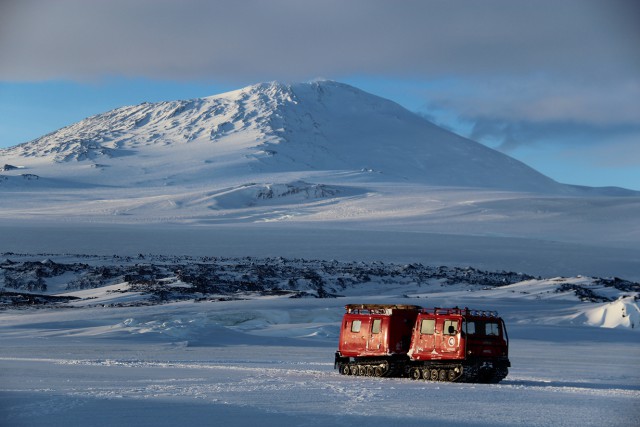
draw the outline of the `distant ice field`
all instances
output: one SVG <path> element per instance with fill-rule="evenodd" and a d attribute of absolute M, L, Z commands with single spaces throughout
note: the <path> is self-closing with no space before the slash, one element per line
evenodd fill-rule
<path fill-rule="evenodd" d="M 133 256 L 143 254 L 237 257 L 245 256 L 298 258 L 352 261 L 384 261 L 400 263 L 421 263 L 425 265 L 469 266 L 487 270 L 508 270 L 547 277 L 584 275 L 604 277 L 619 277 L 630 280 L 640 281 L 640 248 L 598 246 L 595 241 L 592 245 L 525 238 L 461 235 L 414 232 L 326 228 L 287 224 L 257 224 L 218 226 L 196 226 L 161 224 L 146 224 L 136 225 L 40 223 L 0 220 L 1 252 L 64 254 L 126 255 Z"/>

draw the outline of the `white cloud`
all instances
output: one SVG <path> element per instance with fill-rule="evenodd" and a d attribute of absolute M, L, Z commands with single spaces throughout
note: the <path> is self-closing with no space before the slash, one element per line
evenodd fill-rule
<path fill-rule="evenodd" d="M 492 120 L 497 121 L 525 121 L 533 123 L 563 122 L 568 123 L 588 123 L 592 126 L 618 126 L 636 124 L 640 125 L 640 76 L 610 81 L 605 86 L 601 86 L 598 81 L 577 76 L 571 80 L 568 75 L 561 78 L 551 78 L 547 76 L 532 76 L 528 78 L 511 77 L 450 81 L 440 87 L 434 86 L 428 90 L 425 96 L 429 99 L 428 109 L 456 111 L 462 119 L 472 121 Z"/>
<path fill-rule="evenodd" d="M 122 75 L 174 79 L 206 78 L 264 80 L 272 78 L 304 79 L 318 75 L 335 76 L 353 74 L 412 75 L 426 79 L 446 75 L 468 76 L 504 74 L 515 75 L 545 72 L 552 75 L 570 73 L 608 77 L 629 75 L 631 69 L 638 70 L 639 59 L 634 42 L 640 33 L 631 13 L 636 12 L 633 1 L 523 1 L 503 0 L 471 1 L 291 0 L 220 0 L 216 1 L 120 0 L 101 1 L 71 0 L 24 0 L 19 2 L 3 2 L 0 11 L 0 80 L 89 79 L 107 75 Z"/>

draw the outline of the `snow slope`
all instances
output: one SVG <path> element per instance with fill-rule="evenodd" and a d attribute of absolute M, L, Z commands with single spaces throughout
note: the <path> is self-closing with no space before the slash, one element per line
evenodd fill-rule
<path fill-rule="evenodd" d="M 209 298 L 146 304 L 150 296 L 131 290 L 127 283 L 66 293 L 79 298 L 68 303 L 0 310 L 0 424 L 13 426 L 114 425 L 209 425 L 213 422 L 231 426 L 320 425 L 416 426 L 430 424 L 453 426 L 550 426 L 635 426 L 639 423 L 640 375 L 633 367 L 640 356 L 638 329 L 608 323 L 598 327 L 589 322 L 597 314 L 612 319 L 617 303 L 637 308 L 637 301 L 621 298 L 609 303 L 584 301 L 572 286 L 580 286 L 602 296 L 618 297 L 619 291 L 585 277 L 526 280 L 505 286 L 490 287 L 467 284 L 463 279 L 389 283 L 383 274 L 344 289 L 345 296 L 336 299 L 290 298 L 288 294 L 263 295 L 240 291 L 231 299 Z M 340 376 L 332 366 L 344 304 L 356 302 L 412 303 L 430 307 L 459 305 L 499 311 L 506 321 L 510 339 L 510 374 L 499 385 L 455 384 L 398 379 Z M 333 262 L 319 263 L 300 260 L 271 260 L 271 264 L 318 271 L 328 282 Z M 360 270 L 410 272 L 410 267 L 357 263 L 341 266 L 355 274 Z M 66 256 L 40 262 L 104 263 L 106 259 Z M 219 262 L 251 268 L 267 260 L 220 260 Z M 137 261 L 110 259 L 115 266 L 133 264 Z M 15 263 L 36 258 L 11 256 Z"/>
<path fill-rule="evenodd" d="M 634 192 L 618 189 L 590 189 L 559 184 L 511 158 L 444 130 L 392 102 L 336 82 L 292 84 L 266 83 L 207 98 L 125 107 L 92 117 L 36 140 L 0 152 L 0 225 L 5 231 L 6 250 L 58 252 L 76 234 L 92 236 L 96 226 L 131 225 L 145 236 L 166 234 L 165 240 L 173 238 L 168 224 L 180 224 L 182 231 L 216 242 L 231 232 L 227 226 L 239 227 L 282 224 L 282 229 L 254 227 L 257 240 L 263 235 L 300 235 L 304 247 L 303 229 L 322 237 L 335 236 L 331 246 L 342 247 L 344 232 L 389 232 L 399 244 L 377 253 L 381 259 L 397 251 L 407 255 L 410 241 L 438 241 L 446 252 L 454 240 L 463 244 L 442 260 L 448 264 L 487 262 L 481 251 L 469 258 L 470 249 L 485 245 L 493 249 L 510 246 L 520 238 L 524 272 L 536 273 L 549 265 L 550 254 L 564 253 L 563 259 L 553 258 L 552 263 L 566 261 L 568 269 L 557 274 L 627 275 L 637 273 L 640 256 L 640 197 Z M 112 231 L 125 246 L 141 252 L 158 252 L 161 247 L 131 237 L 130 229 L 113 226 Z M 629 266 L 581 271 L 583 267 L 611 257 Z M 176 253 L 193 253 L 190 244 L 179 239 L 174 242 Z M 61 227 L 80 227 L 63 240 L 55 236 Z M 512 258 L 512 250 L 491 256 L 492 260 Z M 96 241 L 90 253 L 112 250 Z M 368 248 L 358 248 L 358 253 L 344 254 L 352 260 Z M 325 258 L 325 249 L 311 255 Z M 493 263 L 490 268 L 514 268 Z"/>
<path fill-rule="evenodd" d="M 235 91 L 205 98 L 124 107 L 91 117 L 30 142 L 0 151 L 0 163 L 4 164 L 3 187 L 11 187 L 23 182 L 27 171 L 34 182 L 34 187 L 74 182 L 78 185 L 144 187 L 215 184 L 222 180 L 243 179 L 256 173 L 261 177 L 293 172 L 307 174 L 320 171 L 338 173 L 342 180 L 408 182 L 434 186 L 488 188 L 561 194 L 597 193 L 597 190 L 559 184 L 510 157 L 440 128 L 393 102 L 336 82 L 324 81 L 287 85 L 276 82 L 259 84 Z M 633 193 L 618 189 L 619 194 Z M 616 193 L 605 189 L 600 192 Z"/>
<path fill-rule="evenodd" d="M 5 150 L 1 153 L 4 164 L 39 164 L 43 161 L 64 164 L 57 173 L 61 175 L 78 173 L 79 169 L 93 167 L 81 178 L 86 182 L 114 185 L 134 184 L 141 169 L 146 169 L 145 185 L 210 181 L 214 177 L 249 170 L 274 173 L 297 171 L 346 171 L 354 173 L 366 171 L 390 180 L 406 180 L 431 185 L 464 186 L 555 192 L 566 189 L 521 163 L 495 151 L 444 130 L 392 102 L 336 82 L 326 81 L 289 85 L 274 82 L 260 84 L 224 94 L 205 98 L 125 107 L 94 116 L 30 142 Z M 111 167 L 128 171 L 125 183 L 114 173 L 109 173 Z"/>

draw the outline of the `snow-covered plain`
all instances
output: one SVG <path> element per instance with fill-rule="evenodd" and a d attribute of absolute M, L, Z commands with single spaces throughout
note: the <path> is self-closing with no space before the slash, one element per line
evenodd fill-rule
<path fill-rule="evenodd" d="M 344 289 L 343 297 L 324 299 L 239 293 L 236 300 L 205 298 L 151 305 L 135 304 L 150 297 L 128 291 L 128 283 L 58 294 L 80 297 L 65 308 L 26 308 L 0 311 L 1 424 L 13 426 L 61 425 L 212 425 L 282 425 L 423 425 L 427 423 L 462 426 L 489 425 L 635 426 L 639 423 L 640 373 L 636 368 L 640 355 L 638 332 L 629 322 L 640 322 L 640 313 L 633 296 L 609 302 L 582 302 L 572 290 L 554 292 L 562 284 L 590 283 L 587 278 L 534 280 L 496 288 L 439 282 L 397 285 L 373 281 Z M 512 366 L 509 376 L 498 385 L 441 383 L 396 379 L 341 376 L 333 368 L 333 359 L 344 304 L 355 302 L 392 302 L 441 306 L 458 305 L 498 310 L 508 323 Z M 607 292 L 614 298 L 621 296 L 619 290 L 590 286 L 597 292 Z"/>
<path fill-rule="evenodd" d="M 627 291 L 602 284 L 640 280 L 640 197 L 637 192 L 614 188 L 596 189 L 559 184 L 509 157 L 438 128 L 391 102 L 331 81 L 298 85 L 264 84 L 209 98 L 125 107 L 87 119 L 26 144 L 0 151 L 0 266 L 0 291 L 78 297 L 65 303 L 29 306 L 5 304 L 0 312 L 0 426 L 74 425 L 356 425 L 515 425 L 636 426 L 640 424 L 640 350 L 637 282 Z M 340 376 L 332 368 L 343 304 L 359 302 L 409 303 L 427 306 L 463 306 L 500 311 L 510 329 L 512 366 L 509 376 L 499 385 L 455 384 Z M 150 263 L 163 257 L 224 257 L 257 263 L 284 257 L 307 269 L 304 259 L 354 263 L 364 269 L 389 263 L 515 271 L 535 276 L 504 286 L 477 286 L 459 278 L 446 283 L 374 278 L 337 291 L 338 298 L 289 298 L 290 294 L 239 291 L 216 298 L 209 295 L 149 304 L 149 295 L 118 275 L 104 286 L 67 289 L 75 277 L 70 271 L 48 279 L 46 291 L 13 289 L 6 273 L 14 263 L 32 262 L 34 277 L 44 277 L 37 263 L 81 263 L 117 266 Z M 338 283 L 338 277 L 319 274 L 328 283 Z M 191 286 L 178 280 L 173 291 Z"/>

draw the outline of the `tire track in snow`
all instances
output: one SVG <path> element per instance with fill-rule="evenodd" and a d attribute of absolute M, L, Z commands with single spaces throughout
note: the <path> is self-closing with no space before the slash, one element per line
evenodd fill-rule
<path fill-rule="evenodd" d="M 204 361 L 159 361 L 132 359 L 128 360 L 114 359 L 67 359 L 0 357 L 0 360 L 42 363 L 51 363 L 61 365 L 75 365 L 130 368 L 209 370 L 243 373 L 250 375 L 247 379 L 240 377 L 237 385 L 226 387 L 226 391 L 234 390 L 247 392 L 253 390 L 269 391 L 299 388 L 308 389 L 311 383 L 320 388 L 333 394 L 345 396 L 345 401 L 356 403 L 374 399 L 376 395 L 376 387 L 366 386 L 354 386 L 353 382 L 375 381 L 386 382 L 390 388 L 392 382 L 394 387 L 400 384 L 414 385 L 433 384 L 465 388 L 472 387 L 493 387 L 505 390 L 542 390 L 560 393 L 612 396 L 640 398 L 640 385 L 628 384 L 619 384 L 568 382 L 560 380 L 550 380 L 543 378 L 517 377 L 513 376 L 496 385 L 486 385 L 480 384 L 415 382 L 407 379 L 379 379 L 342 376 L 331 370 L 318 370 L 311 367 L 324 368 L 332 367 L 333 363 L 313 362 L 263 361 L 255 360 L 236 360 L 208 362 Z M 203 389 L 198 393 L 173 385 L 173 392 L 187 396 L 202 395 Z M 158 396 L 158 391 L 146 386 L 142 388 L 154 397 Z M 221 392 L 224 390 L 207 384 L 210 392 Z M 130 390 L 128 394 L 136 394 L 136 390 Z"/>

